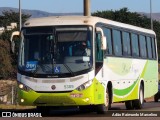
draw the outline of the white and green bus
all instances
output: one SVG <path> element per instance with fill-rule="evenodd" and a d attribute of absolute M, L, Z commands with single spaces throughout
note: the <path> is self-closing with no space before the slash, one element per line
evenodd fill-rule
<path fill-rule="evenodd" d="M 111 103 L 118 102 L 125 102 L 126 108 L 129 109 L 141 109 L 143 105 L 144 99 L 153 96 L 158 90 L 158 74 L 157 49 L 156 36 L 154 31 L 101 18 L 89 16 L 62 16 L 58 17 L 54 17 L 36 18 L 28 20 L 24 25 L 21 31 L 21 40 L 19 53 L 17 78 L 19 87 L 18 86 L 19 104 L 22 105 L 32 105 L 37 107 L 43 109 L 47 106 L 52 106 L 53 108 L 57 106 L 78 106 L 81 110 L 87 106 L 94 107 L 97 113 L 104 113 L 107 109 L 111 107 Z"/>

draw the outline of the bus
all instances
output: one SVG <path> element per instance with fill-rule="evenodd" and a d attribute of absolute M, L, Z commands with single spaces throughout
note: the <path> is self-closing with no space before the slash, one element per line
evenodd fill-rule
<path fill-rule="evenodd" d="M 18 61 L 18 71 L 17 75 L 18 87 L 18 100 L 20 105 L 24 105 L 37 106 L 38 109 L 43 110 L 48 106 L 54 107 L 75 106 L 82 110 L 89 108 L 95 108 L 93 110 L 98 113 L 104 113 L 111 108 L 111 103 L 124 102 L 127 109 L 141 109 L 144 103 L 144 99 L 155 95 L 158 90 L 158 61 L 157 50 L 156 35 L 154 31 L 106 19 L 92 16 L 59 16 L 55 17 L 34 18 L 25 22 L 20 34 L 21 38 Z M 79 50 L 84 52 L 75 52 Z"/>

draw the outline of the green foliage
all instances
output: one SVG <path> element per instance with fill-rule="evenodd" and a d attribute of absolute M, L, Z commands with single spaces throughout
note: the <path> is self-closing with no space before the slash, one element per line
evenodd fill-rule
<path fill-rule="evenodd" d="M 15 12 L 11 10 L 9 11 L 3 11 L 1 16 L 0 17 L 0 25 L 5 27 L 9 25 L 11 24 L 9 23 L 18 23 L 18 29 L 19 27 L 19 13 L 17 12 Z M 31 15 L 26 14 L 22 14 L 22 23 L 23 23 L 29 18 L 30 18 Z"/>
<path fill-rule="evenodd" d="M 11 53 L 10 40 L 11 35 L 13 31 L 17 31 L 19 28 L 19 13 L 17 13 L 13 11 L 3 11 L 2 15 L 0 17 L 0 26 L 2 26 L 7 27 L 5 26 L 10 26 L 11 23 L 18 23 L 17 28 L 16 28 L 12 30 L 5 30 L 0 36 L 0 79 L 5 79 L 12 78 L 12 79 L 16 77 L 16 72 L 17 56 L 17 52 L 18 47 L 19 47 L 17 43 L 19 43 L 19 41 L 16 41 L 16 53 L 14 54 Z M 22 14 L 22 22 L 24 23 L 30 16 L 31 15 Z"/>
<path fill-rule="evenodd" d="M 17 28 L 16 28 L 12 30 L 4 30 L 6 31 L 1 34 L 3 35 L 0 35 L 0 39 L 3 40 L 8 40 L 9 42 L 12 33 L 13 31 L 17 31 L 19 28 L 19 13 L 17 12 L 15 12 L 11 10 L 9 11 L 3 11 L 1 16 L 0 14 L 0 26 L 5 26 L 3 27 L 10 26 L 11 23 L 17 23 Z M 24 23 L 31 15 L 26 14 L 22 14 L 22 23 Z"/>
<path fill-rule="evenodd" d="M 6 30 L 0 35 L 0 39 L 3 40 L 8 40 L 9 42 L 12 32 L 19 30 L 16 28 L 12 30 Z"/>
<path fill-rule="evenodd" d="M 103 18 L 110 19 L 115 21 L 119 21 L 120 22 L 129 24 L 145 28 L 149 29 L 151 28 L 150 25 L 151 27 L 150 23 L 150 19 L 143 15 L 141 15 L 135 12 L 129 12 L 128 8 L 123 8 L 117 11 L 111 11 L 113 10 L 107 11 L 98 11 L 92 14 L 94 16 L 102 17 Z M 154 30 L 157 36 L 157 41 L 158 51 L 160 51 L 160 22 L 158 21 L 153 21 Z M 160 53 L 157 55 L 160 56 Z"/>
<path fill-rule="evenodd" d="M 14 69 L 13 71 L 12 63 L 12 59 L 10 53 L 10 45 L 8 41 L 6 41 L 0 40 L 0 78 L 6 79 L 11 77 L 12 76 Z"/>

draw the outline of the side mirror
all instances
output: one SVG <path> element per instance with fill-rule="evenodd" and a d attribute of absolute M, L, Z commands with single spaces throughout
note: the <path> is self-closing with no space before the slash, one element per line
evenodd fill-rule
<path fill-rule="evenodd" d="M 19 37 L 20 36 L 20 32 L 18 31 L 14 31 L 16 32 L 13 32 L 10 39 L 11 45 L 11 49 L 14 54 L 15 52 L 15 40 L 14 39 L 17 35 Z"/>
<path fill-rule="evenodd" d="M 13 41 L 11 41 L 11 49 L 12 53 L 15 53 L 15 42 Z"/>
<path fill-rule="evenodd" d="M 97 27 L 96 28 L 96 32 L 99 33 L 100 33 L 101 37 L 101 48 L 102 50 L 106 50 L 107 49 L 107 45 L 105 44 L 107 44 L 106 40 L 107 42 L 106 35 L 105 37 L 102 29 L 103 28 Z"/>
<path fill-rule="evenodd" d="M 106 43 L 107 44 L 106 40 L 107 42 L 106 37 L 107 36 L 102 36 L 101 41 L 102 45 L 101 43 L 101 48 L 102 50 L 106 50 L 107 49 L 106 45 L 107 47 Z"/>

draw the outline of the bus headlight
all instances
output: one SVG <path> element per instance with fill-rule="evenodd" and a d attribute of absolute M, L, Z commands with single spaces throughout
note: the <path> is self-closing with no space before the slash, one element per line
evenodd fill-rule
<path fill-rule="evenodd" d="M 18 87 L 22 90 L 26 91 L 27 92 L 31 90 L 32 89 L 27 86 L 21 83 L 18 83 Z"/>
<path fill-rule="evenodd" d="M 89 87 L 90 85 L 91 87 L 92 81 L 91 79 L 90 81 L 88 81 L 76 88 L 76 90 L 81 91 Z"/>

